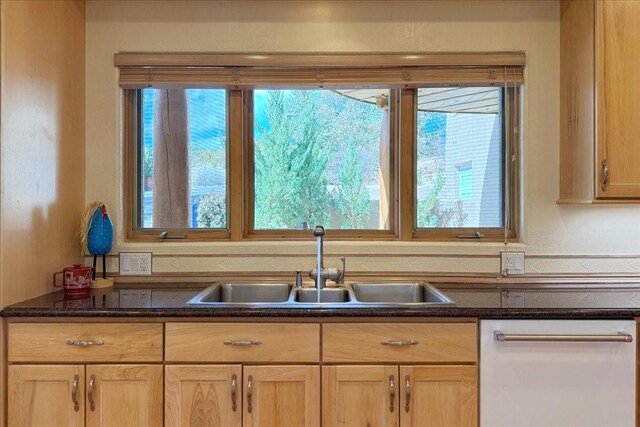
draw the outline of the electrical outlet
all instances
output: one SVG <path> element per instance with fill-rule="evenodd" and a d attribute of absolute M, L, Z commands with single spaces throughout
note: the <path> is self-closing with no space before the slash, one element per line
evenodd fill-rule
<path fill-rule="evenodd" d="M 501 306 L 504 308 L 521 308 L 525 307 L 525 293 L 521 291 L 503 291 L 502 294 L 502 299 L 501 297 L 502 302 Z"/>
<path fill-rule="evenodd" d="M 120 275 L 151 275 L 152 271 L 152 253 L 143 253 L 121 252 L 119 255 L 120 262 L 119 263 L 119 271 Z"/>
<path fill-rule="evenodd" d="M 501 261 L 500 270 L 503 275 L 524 275 L 525 271 L 525 252 L 506 251 L 502 251 L 501 254 Z"/>

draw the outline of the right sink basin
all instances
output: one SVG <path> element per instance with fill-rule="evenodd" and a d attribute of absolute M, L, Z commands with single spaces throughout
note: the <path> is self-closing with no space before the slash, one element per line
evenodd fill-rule
<path fill-rule="evenodd" d="M 372 283 L 356 283 L 352 284 L 352 289 L 356 300 L 361 303 L 384 304 L 405 304 L 454 305 L 455 303 L 444 294 L 429 284 L 420 282 L 410 283 L 394 283 L 390 282 L 386 283 L 382 282 L 378 283 L 370 282 Z"/>

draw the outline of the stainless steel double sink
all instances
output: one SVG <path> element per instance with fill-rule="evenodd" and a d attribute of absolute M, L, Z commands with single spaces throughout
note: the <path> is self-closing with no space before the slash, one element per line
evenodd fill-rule
<path fill-rule="evenodd" d="M 432 285 L 422 282 L 380 282 L 356 283 L 335 287 L 328 287 L 321 290 L 319 301 L 317 289 L 313 287 L 295 287 L 289 283 L 247 283 L 215 283 L 204 290 L 190 300 L 187 305 L 191 307 L 222 307 L 226 306 L 277 307 L 340 307 L 351 308 L 381 306 L 417 306 L 421 307 L 436 306 L 450 306 L 455 304 L 451 299 Z"/>

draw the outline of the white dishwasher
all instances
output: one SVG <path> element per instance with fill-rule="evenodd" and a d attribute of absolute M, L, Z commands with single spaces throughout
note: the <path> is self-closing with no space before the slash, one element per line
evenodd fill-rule
<path fill-rule="evenodd" d="M 629 320 L 482 320 L 480 344 L 480 426 L 488 427 L 634 427 L 636 400 L 636 322 Z"/>

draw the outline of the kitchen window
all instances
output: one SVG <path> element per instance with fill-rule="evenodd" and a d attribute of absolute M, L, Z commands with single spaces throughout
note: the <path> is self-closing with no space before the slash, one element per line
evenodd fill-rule
<path fill-rule="evenodd" d="M 213 89 L 166 90 L 142 89 L 141 94 L 141 139 L 139 147 L 141 154 L 138 168 L 142 170 L 139 207 L 138 226 L 144 228 L 226 228 L 226 91 Z M 183 197 L 181 201 L 177 202 L 177 197 Z"/>
<path fill-rule="evenodd" d="M 120 86 L 124 89 L 125 189 L 126 237 L 130 240 L 182 239 L 188 240 L 305 239 L 316 224 L 325 225 L 328 238 L 404 240 L 516 239 L 519 109 L 523 54 L 451 54 L 440 57 L 427 55 L 269 55 L 246 55 L 116 54 L 116 64 L 120 69 Z M 416 58 L 425 64 L 404 65 Z"/>
<path fill-rule="evenodd" d="M 252 92 L 252 144 L 253 158 L 249 165 L 249 183 L 253 185 L 253 191 L 249 191 L 250 233 L 268 235 L 275 232 L 286 232 L 308 230 L 317 224 L 323 224 L 327 230 L 354 235 L 363 230 L 388 232 L 390 223 L 389 188 L 391 175 L 389 130 L 390 126 L 389 101 L 391 91 L 387 89 L 293 89 L 263 90 L 257 89 Z"/>
<path fill-rule="evenodd" d="M 504 161 L 503 88 L 489 87 L 455 87 L 451 88 L 418 88 L 417 129 L 417 225 L 419 229 L 448 228 L 499 228 L 503 226 L 504 214 L 503 210 L 504 188 L 503 169 Z"/>

